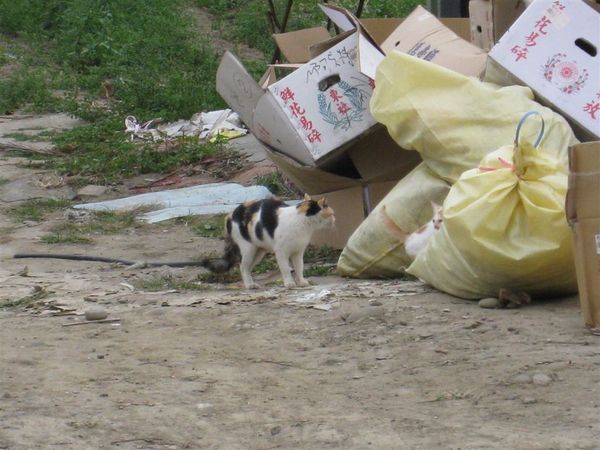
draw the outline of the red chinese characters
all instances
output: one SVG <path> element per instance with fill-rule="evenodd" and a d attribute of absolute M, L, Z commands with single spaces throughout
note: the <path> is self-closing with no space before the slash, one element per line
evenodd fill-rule
<path fill-rule="evenodd" d="M 284 103 L 289 109 L 293 117 L 296 117 L 301 127 L 306 133 L 306 137 L 310 143 L 321 142 L 321 133 L 314 127 L 313 123 L 306 115 L 306 109 L 301 106 L 295 99 L 295 93 L 290 87 L 286 87 L 279 94 Z"/>
<path fill-rule="evenodd" d="M 583 106 L 583 111 L 587 113 L 594 120 L 600 119 L 600 93 L 599 91 L 596 95 L 596 99 L 594 99 Z"/>
<path fill-rule="evenodd" d="M 552 23 L 552 17 L 564 10 L 565 8 L 561 1 L 558 0 L 553 2 L 551 9 L 547 11 L 548 13 L 541 16 L 535 23 L 530 33 L 524 36 L 522 44 L 513 46 L 511 51 L 515 56 L 515 61 L 527 59 L 528 53 L 528 47 L 533 47 L 537 45 L 540 39 L 543 39 L 548 33 L 548 28 Z"/>

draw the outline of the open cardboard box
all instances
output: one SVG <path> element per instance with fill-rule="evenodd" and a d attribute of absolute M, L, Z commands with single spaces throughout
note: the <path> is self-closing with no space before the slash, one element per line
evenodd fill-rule
<path fill-rule="evenodd" d="M 600 327 L 600 141 L 595 141 L 572 146 L 569 150 L 569 186 L 566 203 L 567 218 L 572 228 L 576 270 L 581 308 L 585 324 L 591 327 Z"/>
<path fill-rule="evenodd" d="M 224 55 L 217 76 L 217 90 L 233 110 L 239 113 L 243 121 L 259 140 L 305 165 L 320 166 L 330 165 L 363 134 L 369 133 L 376 124 L 369 111 L 369 102 L 374 86 L 375 71 L 385 52 L 403 51 L 468 75 L 479 76 L 485 68 L 486 53 L 464 40 L 422 7 L 417 7 L 406 19 L 396 19 L 395 23 L 383 18 L 380 23 L 389 27 L 384 35 L 376 19 L 369 19 L 367 27 L 345 9 L 331 6 L 321 6 L 324 11 L 344 33 L 324 42 L 320 40 L 324 34 L 321 28 L 275 35 L 281 51 L 292 62 L 297 63 L 310 54 L 310 48 L 319 48 L 319 54 L 278 81 L 269 76 L 268 86 L 262 87 L 253 80 L 239 61 L 229 52 Z M 469 19 L 455 19 L 446 23 L 457 27 L 464 36 Z M 378 30 L 374 38 L 369 30 Z"/>
<path fill-rule="evenodd" d="M 600 13 L 583 1 L 568 1 L 536 0 L 519 17 L 490 52 L 485 79 L 502 85 L 517 84 L 525 84 L 534 91 L 538 100 L 561 113 L 570 123 L 577 137 L 583 141 L 600 140 Z"/>
<path fill-rule="evenodd" d="M 495 45 L 514 22 L 525 10 L 526 6 L 525 1 L 521 0 L 469 0 L 469 6 L 470 28 L 470 38 L 472 43 L 485 50 L 488 51 Z M 600 0 L 583 0 L 598 11 L 600 11 Z"/>
<path fill-rule="evenodd" d="M 525 9 L 525 2 L 522 0 L 470 0 L 469 5 L 470 27 L 470 34 L 471 42 L 488 52 L 500 38 L 508 29 L 513 22 L 520 16 Z"/>
<path fill-rule="evenodd" d="M 258 84 L 231 52 L 224 54 L 217 75 L 217 90 L 233 110 L 237 112 L 251 131 L 266 147 L 270 157 L 284 174 L 301 189 L 312 195 L 326 195 L 336 212 L 338 226 L 336 231 L 315 236 L 315 242 L 341 248 L 369 211 L 398 181 L 420 162 L 418 152 L 402 150 L 389 136 L 386 130 L 371 117 L 368 104 L 373 88 L 375 69 L 384 56 L 383 46 L 390 51 L 408 51 L 437 64 L 447 64 L 462 73 L 478 77 L 485 67 L 486 53 L 463 39 L 445 25 L 455 27 L 462 36 L 468 37 L 469 19 L 448 19 L 444 24 L 420 6 L 406 19 L 371 19 L 361 22 L 346 10 L 328 5 L 321 8 L 342 31 L 340 35 L 322 42 L 323 30 L 303 30 L 274 36 L 281 51 L 296 70 L 279 80 L 275 79 L 272 68 Z M 342 121 L 342 102 L 353 108 Z M 321 138 L 311 142 L 310 133 Z M 313 58 L 301 65 L 308 54 Z"/>

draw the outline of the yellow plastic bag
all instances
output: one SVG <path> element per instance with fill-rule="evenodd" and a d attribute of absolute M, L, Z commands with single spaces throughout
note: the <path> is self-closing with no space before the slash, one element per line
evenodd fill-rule
<path fill-rule="evenodd" d="M 451 187 L 437 176 L 422 162 L 405 177 L 387 194 L 353 234 L 346 245 L 338 261 L 338 271 L 341 275 L 353 277 L 392 277 L 401 275 L 412 260 L 404 251 L 404 241 L 407 235 L 429 220 L 431 215 L 430 199 L 441 203 Z"/>
<path fill-rule="evenodd" d="M 512 141 L 515 125 L 526 111 L 538 111 L 547 125 L 541 144 L 547 154 L 563 161 L 566 167 L 568 146 L 577 142 L 571 129 L 562 116 L 534 101 L 532 91 L 526 87 L 517 86 L 501 87 L 462 75 L 445 68 L 403 53 L 393 51 L 387 55 L 377 68 L 374 93 L 370 105 L 372 115 L 376 120 L 385 125 L 393 139 L 404 149 L 419 151 L 424 162 L 441 178 L 453 184 L 464 171 L 476 167 L 485 155 Z M 535 138 L 536 130 L 524 130 L 523 138 L 532 142 Z"/>
<path fill-rule="evenodd" d="M 500 288 L 526 292 L 534 297 L 569 294 L 577 291 L 571 236 L 564 209 L 567 186 L 567 167 L 557 151 L 542 145 L 539 150 L 529 143 L 519 141 L 518 132 L 515 144 L 503 147 L 485 157 L 478 168 L 466 171 L 452 187 L 444 203 L 444 222 L 441 230 L 432 238 L 407 271 L 443 291 L 462 298 L 477 299 L 490 296 L 497 296 Z"/>

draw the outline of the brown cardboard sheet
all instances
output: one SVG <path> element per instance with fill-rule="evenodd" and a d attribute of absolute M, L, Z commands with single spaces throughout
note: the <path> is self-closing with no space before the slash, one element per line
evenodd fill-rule
<path fill-rule="evenodd" d="M 570 167 L 569 182 L 566 205 L 567 217 L 572 229 L 577 277 L 581 309 L 585 324 L 590 327 L 600 327 L 600 141 L 572 145 L 569 152 L 569 163 Z"/>

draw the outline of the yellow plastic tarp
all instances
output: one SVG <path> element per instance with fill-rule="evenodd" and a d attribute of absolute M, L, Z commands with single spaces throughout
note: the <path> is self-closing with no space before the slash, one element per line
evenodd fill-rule
<path fill-rule="evenodd" d="M 570 232 L 566 219 L 564 208 L 567 185 L 567 170 L 562 160 L 556 157 L 557 151 L 544 147 L 538 150 L 528 143 L 521 143 L 516 149 L 513 145 L 505 146 L 485 157 L 478 168 L 466 171 L 452 187 L 444 203 L 444 223 L 439 233 L 435 234 L 407 271 L 435 287 L 458 297 L 474 299 L 498 295 L 500 288 L 526 292 L 534 297 L 569 294 L 577 291 Z"/>

